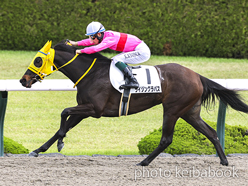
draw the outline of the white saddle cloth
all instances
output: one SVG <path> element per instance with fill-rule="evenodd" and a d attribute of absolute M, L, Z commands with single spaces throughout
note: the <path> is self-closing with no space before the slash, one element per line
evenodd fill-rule
<path fill-rule="evenodd" d="M 131 87 L 130 93 L 160 93 L 162 92 L 161 87 L 161 82 L 157 71 L 155 67 L 154 66 L 140 65 L 141 68 L 133 69 L 132 68 L 132 72 L 137 80 L 139 84 L 139 88 L 136 89 L 132 88 Z M 121 93 L 125 90 L 121 89 L 120 91 L 119 87 L 124 84 L 125 84 L 124 76 L 122 72 L 115 66 L 114 62 L 111 62 L 110 69 L 110 80 L 113 87 Z"/>

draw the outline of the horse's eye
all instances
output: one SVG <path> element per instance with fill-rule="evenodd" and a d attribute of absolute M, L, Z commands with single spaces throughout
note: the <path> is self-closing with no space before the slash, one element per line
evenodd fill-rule
<path fill-rule="evenodd" d="M 37 57 L 34 61 L 34 65 L 39 68 L 40 67 L 41 67 L 43 62 L 41 57 Z"/>

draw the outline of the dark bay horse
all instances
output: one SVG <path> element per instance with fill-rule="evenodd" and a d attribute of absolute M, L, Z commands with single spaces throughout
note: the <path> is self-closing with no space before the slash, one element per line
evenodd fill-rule
<path fill-rule="evenodd" d="M 172 143 L 174 129 L 176 122 L 179 118 L 183 119 L 204 135 L 213 143 L 220 158 L 221 165 L 229 165 L 217 136 L 217 132 L 201 119 L 200 114 L 202 103 L 206 106 L 212 102 L 214 102 L 216 97 L 226 104 L 231 106 L 235 110 L 248 113 L 248 105 L 241 101 L 236 91 L 230 90 L 202 76 L 187 68 L 180 65 L 172 63 L 154 66 L 158 71 L 161 82 L 162 93 L 132 94 L 129 105 L 128 115 L 134 114 L 145 110 L 159 104 L 163 105 L 163 120 L 162 135 L 160 143 L 156 149 L 146 158 L 137 165 L 145 166 L 149 165 L 154 159 Z M 89 55 L 87 54 L 81 54 L 70 64 L 59 69 L 62 73 L 75 83 L 89 67 L 94 59 L 97 58 L 96 63 L 86 76 L 77 85 L 77 101 L 78 105 L 74 107 L 64 109 L 61 114 L 61 122 L 59 130 L 55 134 L 55 135 L 39 148 L 30 153 L 30 156 L 38 156 L 39 152 L 44 152 L 54 143 L 58 140 L 57 147 L 60 152 L 64 145 L 63 139 L 68 131 L 75 126 L 82 120 L 88 117 L 100 118 L 101 116 L 110 117 L 119 117 L 119 105 L 121 94 L 116 90 L 112 86 L 109 79 L 109 69 L 111 60 L 98 53 Z M 74 57 L 76 48 L 61 42 L 54 47 L 55 54 L 53 60 L 57 69 L 62 66 Z M 36 73 L 28 69 L 20 81 L 23 86 L 28 88 L 40 78 Z M 33 63 L 37 68 L 41 67 L 45 60 L 41 57 L 35 57 Z M 43 52 L 47 55 L 49 53 Z"/>

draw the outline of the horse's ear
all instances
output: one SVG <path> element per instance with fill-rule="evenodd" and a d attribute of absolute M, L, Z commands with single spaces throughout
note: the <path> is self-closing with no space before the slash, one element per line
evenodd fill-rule
<path fill-rule="evenodd" d="M 51 47 L 52 43 L 52 41 L 47 41 L 47 42 L 40 51 L 46 53 L 48 53 Z"/>

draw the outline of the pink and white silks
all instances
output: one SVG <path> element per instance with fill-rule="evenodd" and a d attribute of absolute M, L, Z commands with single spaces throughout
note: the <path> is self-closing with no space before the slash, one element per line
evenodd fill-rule
<path fill-rule="evenodd" d="M 90 40 L 92 39 L 86 39 L 79 41 L 78 42 L 78 46 L 89 46 L 91 47 L 86 47 L 80 51 L 83 53 L 85 53 L 89 54 L 101 51 L 108 48 L 116 51 L 120 51 L 121 53 L 117 55 L 112 58 L 113 62 L 116 63 L 119 61 L 129 64 L 136 64 L 144 62 L 148 60 L 149 60 L 151 53 L 149 47 L 141 40 L 137 37 L 133 35 L 129 34 L 112 31 L 109 30 L 104 32 L 104 36 L 102 41 L 100 44 L 94 45 L 94 43 Z M 93 45 L 95 46 L 90 46 Z"/>

